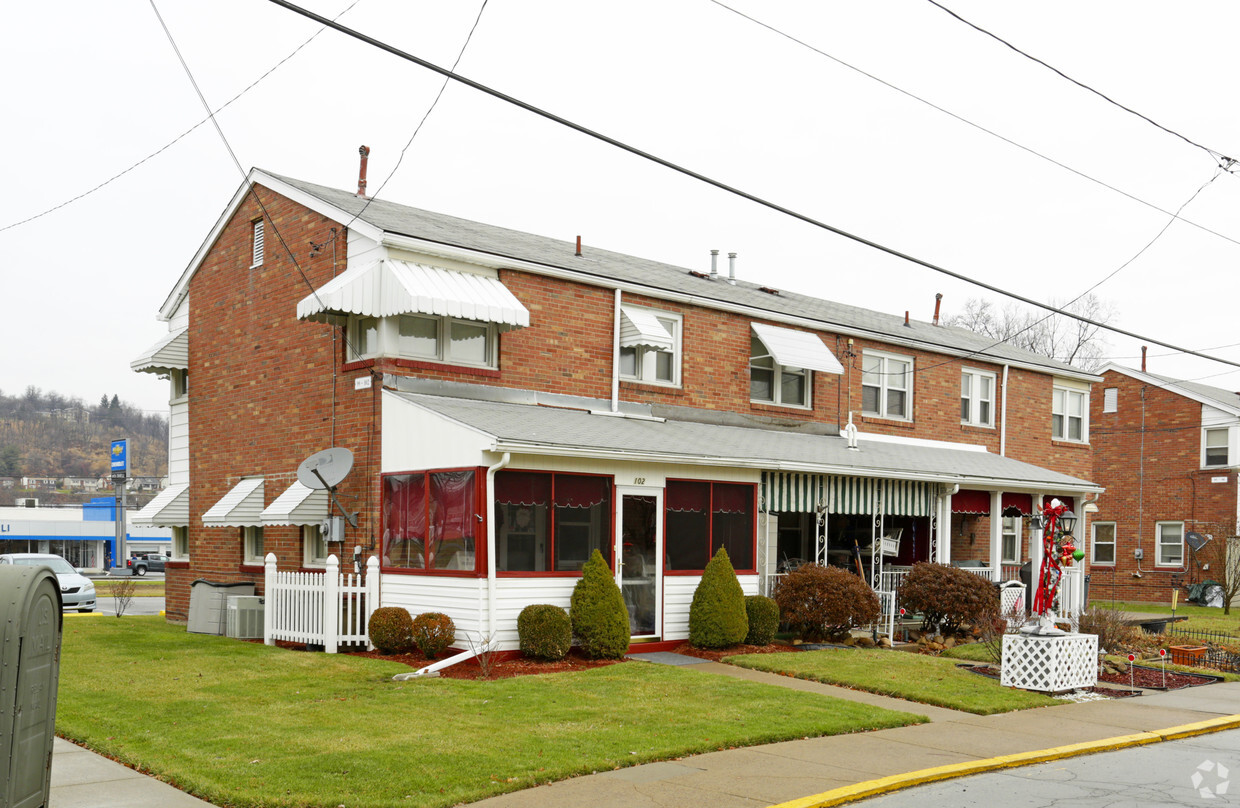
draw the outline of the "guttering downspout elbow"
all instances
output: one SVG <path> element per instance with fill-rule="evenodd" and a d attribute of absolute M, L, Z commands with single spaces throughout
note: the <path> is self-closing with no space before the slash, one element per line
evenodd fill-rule
<path fill-rule="evenodd" d="M 487 468 L 486 479 L 486 506 L 489 510 L 486 535 L 487 547 L 487 631 L 492 649 L 497 638 L 496 621 L 496 587 L 497 583 L 496 566 L 497 539 L 496 534 L 496 523 L 493 517 L 495 497 L 495 473 L 507 466 L 511 459 L 511 452 L 504 452 L 500 460 L 495 464 Z"/>

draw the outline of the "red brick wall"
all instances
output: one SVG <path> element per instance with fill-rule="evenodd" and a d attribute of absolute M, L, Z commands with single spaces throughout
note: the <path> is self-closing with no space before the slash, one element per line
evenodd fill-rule
<path fill-rule="evenodd" d="M 1114 567 L 1094 565 L 1091 569 L 1091 600 L 1109 599 L 1169 602 L 1174 584 L 1189 582 L 1189 573 L 1180 568 L 1161 568 L 1156 565 L 1156 524 L 1163 521 L 1183 521 L 1187 530 L 1217 533 L 1216 524 L 1227 523 L 1234 527 L 1237 507 L 1236 475 L 1234 471 L 1201 469 L 1201 404 L 1176 393 L 1144 383 L 1129 376 L 1112 371 L 1105 374 L 1105 382 L 1097 385 L 1091 403 L 1091 429 L 1094 445 L 1094 480 L 1107 489 L 1098 500 L 1099 511 L 1090 522 L 1116 522 L 1116 563 Z M 1103 414 L 1104 388 L 1118 388 L 1118 412 Z M 1145 554 L 1138 567 L 1133 551 L 1139 547 Z M 1185 547 L 1185 559 L 1191 563 L 1194 557 Z M 1195 581 L 1209 576 L 1197 571 Z M 1226 483 L 1211 482 L 1216 478 L 1226 478 Z M 1087 553 L 1089 532 L 1084 532 Z"/>

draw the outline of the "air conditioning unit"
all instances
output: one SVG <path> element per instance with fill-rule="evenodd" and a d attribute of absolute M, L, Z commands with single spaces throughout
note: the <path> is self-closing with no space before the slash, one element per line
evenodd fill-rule
<path fill-rule="evenodd" d="M 226 636 L 231 638 L 246 639 L 263 639 L 264 633 L 264 598 L 257 596 L 230 596 L 227 601 L 226 622 Z"/>

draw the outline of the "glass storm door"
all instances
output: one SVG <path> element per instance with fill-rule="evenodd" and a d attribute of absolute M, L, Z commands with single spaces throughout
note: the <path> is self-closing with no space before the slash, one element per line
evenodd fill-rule
<path fill-rule="evenodd" d="M 661 589 L 662 524 L 661 513 L 662 490 L 658 489 L 626 489 L 618 486 L 617 521 L 617 578 L 628 613 L 631 637 L 654 638 L 660 636 L 662 594 Z"/>

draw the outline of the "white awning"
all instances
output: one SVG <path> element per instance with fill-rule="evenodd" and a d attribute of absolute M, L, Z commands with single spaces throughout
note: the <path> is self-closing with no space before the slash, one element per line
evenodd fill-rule
<path fill-rule="evenodd" d="M 752 322 L 753 331 L 778 364 L 791 368 L 800 368 L 836 374 L 843 374 L 843 367 L 818 336 L 812 333 L 788 329 Z"/>
<path fill-rule="evenodd" d="M 170 333 L 157 342 L 131 363 L 131 369 L 137 372 L 166 372 L 173 369 L 188 369 L 188 329 L 181 329 Z"/>
<path fill-rule="evenodd" d="M 258 526 L 262 524 L 261 518 L 264 502 L 264 477 L 251 477 L 240 480 L 237 484 L 203 515 L 203 525 L 210 527 L 249 526 Z"/>
<path fill-rule="evenodd" d="M 398 260 L 384 259 L 364 266 L 351 268 L 299 302 L 297 312 L 299 319 L 333 322 L 343 316 L 383 317 L 404 314 L 423 314 L 445 316 L 496 324 L 503 330 L 529 326 L 529 311 L 497 278 Z"/>
<path fill-rule="evenodd" d="M 655 350 L 670 351 L 674 349 L 673 336 L 652 311 L 626 306 L 621 306 L 620 346 L 625 347 L 647 347 Z"/>
<path fill-rule="evenodd" d="M 312 489 L 295 480 L 277 499 L 260 514 L 263 525 L 299 525 L 320 524 L 329 514 L 329 500 L 327 491 Z"/>
<path fill-rule="evenodd" d="M 130 516 L 131 524 L 140 525 L 183 527 L 189 526 L 189 484 L 170 485 L 159 493 L 144 507 Z"/>

